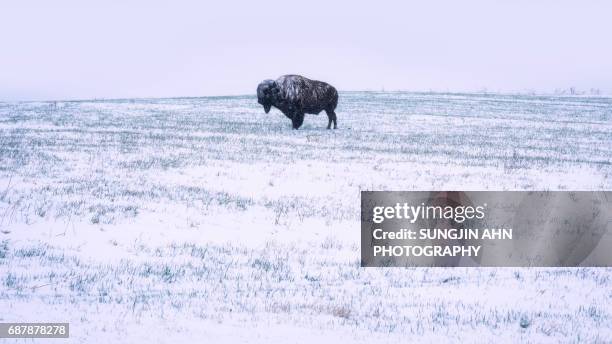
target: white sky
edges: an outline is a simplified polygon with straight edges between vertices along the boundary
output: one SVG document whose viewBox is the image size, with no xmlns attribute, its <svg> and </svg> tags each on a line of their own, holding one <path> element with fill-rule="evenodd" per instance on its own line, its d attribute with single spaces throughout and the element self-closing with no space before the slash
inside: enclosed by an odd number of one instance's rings
<svg viewBox="0 0 612 344">
<path fill-rule="evenodd" d="M 207 4 L 202 1 L 33 1 L 25 0 L 0 3 L 0 100 L 70 99 L 254 94 L 258 81 L 286 74 L 299 74 L 329 82 L 343 90 L 402 90 L 476 91 L 486 88 L 491 91 L 516 91 L 535 90 L 545 92 L 574 86 L 581 90 L 596 88 L 612 94 L 612 1 L 367 1 L 211 1 Z"/>
</svg>

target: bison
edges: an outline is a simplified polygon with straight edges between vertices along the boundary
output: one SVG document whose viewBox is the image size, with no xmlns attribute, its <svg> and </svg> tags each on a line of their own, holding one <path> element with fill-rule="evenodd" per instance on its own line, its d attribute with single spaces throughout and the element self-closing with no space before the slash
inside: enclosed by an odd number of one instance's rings
<svg viewBox="0 0 612 344">
<path fill-rule="evenodd" d="M 305 114 L 318 114 L 325 109 L 329 121 L 326 129 L 330 129 L 333 121 L 334 129 L 337 129 L 337 119 L 334 111 L 337 105 L 338 99 L 338 92 L 334 87 L 324 82 L 313 80 L 297 75 L 284 75 L 275 80 L 265 80 L 258 85 L 257 90 L 258 103 L 264 107 L 265 114 L 269 112 L 272 106 L 276 107 L 287 117 L 292 120 L 292 125 L 293 129 L 298 129 L 303 123 Z"/>
</svg>

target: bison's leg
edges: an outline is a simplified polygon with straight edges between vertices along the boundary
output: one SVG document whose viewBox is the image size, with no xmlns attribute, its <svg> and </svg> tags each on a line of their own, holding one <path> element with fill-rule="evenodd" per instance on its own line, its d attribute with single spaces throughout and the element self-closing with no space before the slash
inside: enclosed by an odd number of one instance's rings
<svg viewBox="0 0 612 344">
<path fill-rule="evenodd" d="M 304 113 L 299 112 L 295 112 L 293 115 L 292 121 L 293 129 L 299 129 L 303 123 L 304 119 Z"/>
<path fill-rule="evenodd" d="M 333 120 L 334 128 L 335 129 L 337 129 L 337 119 L 334 110 L 326 110 L 326 113 L 328 117 L 328 124 L 327 129 L 331 129 L 331 126 Z"/>
</svg>

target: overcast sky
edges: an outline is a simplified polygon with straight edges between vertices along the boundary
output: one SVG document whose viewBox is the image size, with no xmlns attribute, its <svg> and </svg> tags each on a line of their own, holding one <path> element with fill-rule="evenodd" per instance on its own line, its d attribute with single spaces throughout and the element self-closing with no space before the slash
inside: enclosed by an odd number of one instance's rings
<svg viewBox="0 0 612 344">
<path fill-rule="evenodd" d="M 0 100 L 72 99 L 253 94 L 259 81 L 285 74 L 299 74 L 329 82 L 343 90 L 401 90 L 478 91 L 486 88 L 491 91 L 532 91 L 551 92 L 556 88 L 598 89 L 612 94 L 612 1 L 377 1 L 212 1 L 205 5 L 203 1 L 25 1 L 0 3 Z"/>
</svg>

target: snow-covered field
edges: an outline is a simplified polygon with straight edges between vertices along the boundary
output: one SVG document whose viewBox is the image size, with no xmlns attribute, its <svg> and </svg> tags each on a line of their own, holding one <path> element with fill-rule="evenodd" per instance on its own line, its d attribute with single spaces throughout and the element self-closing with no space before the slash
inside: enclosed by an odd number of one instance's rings
<svg viewBox="0 0 612 344">
<path fill-rule="evenodd" d="M 351 93 L 340 94 L 337 130 L 325 130 L 327 116 L 307 116 L 303 128 L 294 132 L 289 121 L 275 109 L 267 116 L 253 97 L 18 103 L 0 103 L 0 322 L 70 322 L 71 342 L 203 342 L 218 343 L 397 342 L 436 341 L 440 339 L 506 342 L 612 342 L 612 268 L 542 269 L 498 268 L 359 268 L 359 212 L 360 190 L 612 190 L 612 98 L 410 93 Z"/>
</svg>

